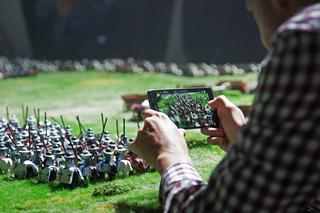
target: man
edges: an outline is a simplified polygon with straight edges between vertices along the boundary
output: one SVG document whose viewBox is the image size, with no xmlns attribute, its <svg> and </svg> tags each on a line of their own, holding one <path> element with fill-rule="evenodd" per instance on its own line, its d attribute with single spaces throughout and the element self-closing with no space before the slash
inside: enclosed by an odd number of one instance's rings
<svg viewBox="0 0 320 213">
<path fill-rule="evenodd" d="M 151 110 L 144 111 L 145 118 L 144 129 L 138 131 L 137 141 L 130 145 L 131 150 L 139 154 L 152 164 L 162 174 L 161 191 L 161 198 L 165 212 L 286 212 L 317 211 L 317 206 L 307 207 L 310 202 L 316 198 L 320 184 L 320 110 L 319 106 L 320 102 L 320 2 L 315 0 L 246 0 L 247 8 L 253 15 L 258 25 L 263 43 L 269 52 L 259 77 L 258 88 L 249 122 L 247 124 L 241 111 L 225 97 L 219 97 L 208 103 L 211 107 L 216 108 L 221 122 L 221 129 L 206 128 L 201 131 L 208 136 L 208 143 L 218 145 L 227 151 L 226 156 L 214 171 L 208 183 L 203 182 L 193 167 L 183 135 L 165 115 Z"/>
</svg>

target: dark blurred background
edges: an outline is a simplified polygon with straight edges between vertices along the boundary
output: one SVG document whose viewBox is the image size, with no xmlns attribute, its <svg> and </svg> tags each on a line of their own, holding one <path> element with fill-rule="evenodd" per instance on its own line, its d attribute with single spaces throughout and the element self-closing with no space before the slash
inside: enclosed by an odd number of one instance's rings
<svg viewBox="0 0 320 213">
<path fill-rule="evenodd" d="M 12 57 L 22 56 L 43 59 L 123 58 L 132 57 L 139 59 L 147 59 L 155 61 L 193 62 L 236 63 L 257 62 L 261 60 L 265 52 L 260 43 L 257 29 L 252 19 L 245 10 L 243 1 L 226 0 L 222 1 L 201 0 L 57 0 L 0 0 L 0 54 Z"/>
</svg>

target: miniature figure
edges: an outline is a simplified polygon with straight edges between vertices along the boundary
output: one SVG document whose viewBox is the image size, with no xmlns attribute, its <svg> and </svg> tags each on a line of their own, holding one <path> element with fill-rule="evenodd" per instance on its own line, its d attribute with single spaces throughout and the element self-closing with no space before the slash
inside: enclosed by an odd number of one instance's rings
<svg viewBox="0 0 320 213">
<path fill-rule="evenodd" d="M 39 170 L 38 178 L 38 182 L 45 183 L 51 182 L 55 180 L 57 180 L 56 179 L 58 175 L 58 169 L 54 164 L 54 155 L 51 153 L 49 152 L 44 155 L 44 160 Z"/>
<path fill-rule="evenodd" d="M 64 185 L 68 185 L 72 187 L 74 187 L 81 184 L 84 180 L 84 178 L 80 170 L 76 165 L 75 162 L 76 158 L 75 155 L 71 154 L 72 153 L 67 153 L 65 157 L 65 159 L 66 159 L 64 168 L 59 171 L 59 182 Z"/>
<path fill-rule="evenodd" d="M 22 179 L 24 179 L 34 177 L 38 175 L 38 170 L 39 172 L 38 166 L 37 166 L 31 161 L 30 161 L 32 154 L 32 152 L 25 147 L 22 148 L 22 149 L 18 151 L 17 160 L 14 165 L 13 167 L 13 171 L 15 178 Z"/>
<path fill-rule="evenodd" d="M 13 164 L 13 163 L 12 159 L 9 158 L 9 154 L 7 146 L 6 148 L 2 142 L 0 145 L 0 173 L 9 173 L 11 171 Z"/>
</svg>

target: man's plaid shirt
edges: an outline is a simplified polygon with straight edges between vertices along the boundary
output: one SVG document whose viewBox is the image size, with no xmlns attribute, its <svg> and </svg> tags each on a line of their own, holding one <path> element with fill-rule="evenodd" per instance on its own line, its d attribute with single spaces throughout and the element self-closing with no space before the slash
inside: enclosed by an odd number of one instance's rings
<svg viewBox="0 0 320 213">
<path fill-rule="evenodd" d="M 259 77 L 258 88 L 248 125 L 242 129 L 238 142 L 232 147 L 214 171 L 208 183 L 204 182 L 191 165 L 183 163 L 173 165 L 163 173 L 160 190 L 160 197 L 165 212 L 290 212 L 319 211 L 318 207 L 319 203 L 315 199 L 320 188 L 320 3 L 304 9 L 280 27 L 275 35 L 272 49 L 265 60 Z"/>
</svg>

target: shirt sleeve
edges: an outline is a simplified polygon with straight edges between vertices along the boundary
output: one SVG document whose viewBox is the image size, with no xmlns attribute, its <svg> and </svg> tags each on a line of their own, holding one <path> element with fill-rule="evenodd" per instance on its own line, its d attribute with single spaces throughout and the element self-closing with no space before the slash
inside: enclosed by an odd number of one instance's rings
<svg viewBox="0 0 320 213">
<path fill-rule="evenodd" d="M 206 184 L 202 180 L 202 179 L 194 168 L 190 164 L 186 163 L 177 163 L 165 170 L 163 174 L 162 173 L 162 178 L 160 190 L 160 200 L 162 204 L 165 200 L 164 210 L 165 212 L 169 211 L 175 212 L 179 212 L 180 204 L 189 197 L 193 195 L 195 192 L 205 188 Z"/>
<path fill-rule="evenodd" d="M 320 186 L 320 106 L 320 42 L 319 33 L 292 31 L 285 31 L 278 34 L 268 61 L 260 74 L 257 92 L 248 124 L 241 132 L 238 142 L 232 147 L 214 171 L 208 183 L 203 182 L 190 164 L 176 164 L 165 171 L 162 177 L 161 190 L 161 197 L 165 212 L 257 212 L 261 211 L 270 212 L 299 212 L 316 196 Z"/>
</svg>

